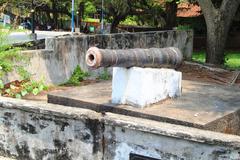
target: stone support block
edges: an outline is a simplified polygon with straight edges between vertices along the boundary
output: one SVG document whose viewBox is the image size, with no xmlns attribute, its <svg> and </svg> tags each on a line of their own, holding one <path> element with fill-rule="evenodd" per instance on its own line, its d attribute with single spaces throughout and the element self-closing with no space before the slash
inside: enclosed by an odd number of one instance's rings
<svg viewBox="0 0 240 160">
<path fill-rule="evenodd" d="M 182 73 L 172 69 L 168 69 L 160 68 L 162 69 L 149 68 L 145 68 L 135 67 L 129 68 L 113 67 L 112 94 L 112 103 L 119 104 L 128 104 L 137 107 L 142 108 L 158 102 L 165 99 L 169 97 L 172 98 L 177 97 L 181 95 L 181 89 Z"/>
</svg>

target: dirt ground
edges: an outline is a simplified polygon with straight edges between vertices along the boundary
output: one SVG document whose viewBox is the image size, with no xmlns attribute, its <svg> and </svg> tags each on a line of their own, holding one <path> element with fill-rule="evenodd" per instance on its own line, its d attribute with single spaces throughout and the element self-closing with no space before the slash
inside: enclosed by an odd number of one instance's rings
<svg viewBox="0 0 240 160">
<path fill-rule="evenodd" d="M 240 71 L 232 71 L 219 68 L 215 68 L 196 63 L 190 62 L 186 62 L 179 68 L 177 70 L 182 72 L 183 76 L 183 80 L 189 80 L 203 82 L 219 84 L 224 85 L 235 85 L 240 88 Z M 40 94 L 36 96 L 32 95 L 27 95 L 24 99 L 34 100 L 39 101 L 47 101 L 47 94 L 52 91 L 63 91 L 71 88 L 75 86 L 53 86 L 55 87 L 50 87 L 49 91 L 44 91 L 40 93 Z M 86 85 L 91 84 L 96 82 L 98 81 L 94 81 L 90 80 L 92 81 L 87 81 L 81 82 L 81 85 Z"/>
<path fill-rule="evenodd" d="M 204 82 L 220 84 L 225 85 L 238 85 L 239 88 L 240 82 L 240 71 L 232 71 L 219 68 L 215 68 L 211 67 L 196 63 L 189 62 L 185 62 L 179 69 L 177 69 L 183 73 L 183 80 L 188 80 Z"/>
</svg>

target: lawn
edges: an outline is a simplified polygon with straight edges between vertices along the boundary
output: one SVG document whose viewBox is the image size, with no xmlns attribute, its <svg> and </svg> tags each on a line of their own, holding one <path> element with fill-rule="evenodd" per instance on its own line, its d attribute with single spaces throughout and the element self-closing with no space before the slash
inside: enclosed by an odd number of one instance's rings
<svg viewBox="0 0 240 160">
<path fill-rule="evenodd" d="M 234 51 L 230 51 L 226 52 L 226 53 L 224 66 L 231 69 L 240 69 L 240 52 Z M 203 63 L 205 62 L 205 53 L 204 51 L 200 51 L 198 52 L 194 52 L 192 57 L 193 61 L 195 61 Z"/>
</svg>

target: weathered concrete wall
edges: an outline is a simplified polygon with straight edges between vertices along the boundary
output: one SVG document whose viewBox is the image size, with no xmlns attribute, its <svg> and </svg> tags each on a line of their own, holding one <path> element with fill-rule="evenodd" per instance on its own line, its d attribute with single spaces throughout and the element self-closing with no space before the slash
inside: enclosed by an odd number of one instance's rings
<svg viewBox="0 0 240 160">
<path fill-rule="evenodd" d="M 84 35 L 62 36 L 55 38 L 50 38 L 46 39 L 45 43 L 46 49 L 42 50 L 24 51 L 23 54 L 27 54 L 30 58 L 30 64 L 27 69 L 38 79 L 44 76 L 47 83 L 59 84 L 63 83 L 68 80 L 76 66 L 79 64 L 84 71 L 89 71 L 85 63 L 85 54 L 88 49 L 92 46 L 96 46 L 100 48 L 120 49 L 131 48 L 135 48 L 166 47 L 171 46 L 178 47 L 182 52 L 186 60 L 187 59 L 191 59 L 193 42 L 193 30 L 185 31 L 173 30 L 169 31 L 147 32 L 137 33 L 109 34 L 103 35 Z M 100 69 L 92 73 L 95 75 L 104 70 Z M 11 75 L 7 79 L 14 79 L 15 77 Z"/>
<path fill-rule="evenodd" d="M 63 54 L 60 56 L 68 56 L 70 61 L 72 59 L 77 59 L 82 68 L 87 69 L 85 62 L 85 54 L 89 47 L 95 46 L 99 48 L 117 49 L 140 48 L 148 48 L 155 47 L 159 48 L 173 46 L 179 48 L 183 54 L 185 59 L 191 60 L 193 43 L 193 30 L 187 30 L 185 31 L 181 30 L 171 30 L 167 31 L 148 32 L 130 33 L 109 34 L 101 35 L 95 35 L 73 36 L 65 36 L 56 38 L 52 38 L 46 39 L 46 49 L 50 49 L 59 54 Z"/>
<path fill-rule="evenodd" d="M 187 160 L 210 160 L 221 159 L 236 160 L 240 158 L 240 137 L 231 135 L 227 135 L 193 128 L 175 125 L 136 118 L 108 113 L 103 114 L 84 109 L 75 108 L 71 108 L 64 106 L 56 105 L 4 98 L 1 98 L 0 105 L 0 155 L 4 156 L 13 157 L 26 160 L 30 159 L 37 160 L 45 159 L 56 160 L 91 160 L 93 159 L 98 160 L 102 159 L 111 160 L 128 160 L 131 153 L 164 160 L 170 160 L 168 159 L 178 160 L 182 159 Z"/>
<path fill-rule="evenodd" d="M 15 43 L 12 45 L 15 47 L 19 47 L 29 50 L 44 49 L 45 49 L 45 39 L 40 39 L 38 40 L 25 42 Z"/>
<path fill-rule="evenodd" d="M 163 160 L 210 160 L 217 159 L 215 160 L 232 159 L 236 160 L 240 158 L 238 143 L 237 141 L 233 140 L 231 135 L 227 135 L 185 127 L 164 123 L 145 120 L 141 121 L 137 119 L 131 117 L 114 115 L 109 112 L 105 118 L 105 127 L 104 136 L 107 141 L 105 150 L 104 159 L 125 160 L 129 160 L 129 154 L 131 153 Z M 226 143 L 234 145 L 227 147 Z"/>
<path fill-rule="evenodd" d="M 56 56 L 56 54 L 54 54 L 53 50 L 49 50 L 43 49 L 45 50 L 35 50 L 23 51 L 22 54 L 23 54 L 30 60 L 26 62 L 23 64 L 24 68 L 28 70 L 35 79 L 38 80 L 42 79 L 46 81 L 46 83 L 50 84 L 55 83 L 61 83 L 62 77 L 66 77 L 66 75 L 64 71 L 65 69 L 63 64 Z M 4 77 L 4 81 L 7 82 L 15 80 L 20 78 L 16 72 L 12 72 L 7 75 L 9 76 Z M 60 79 L 60 81 L 57 80 Z"/>
<path fill-rule="evenodd" d="M 102 156 L 101 138 L 103 133 L 99 119 L 98 114 L 89 110 L 85 110 L 73 109 L 69 111 L 69 108 L 60 106 L 44 104 L 35 104 L 28 102 L 21 102 L 17 104 L 12 102 L 2 101 L 0 106 L 1 110 L 0 115 L 0 155 L 11 157 L 12 156 L 24 160 L 39 160 L 43 159 L 62 160 L 68 160 L 73 159 L 77 160 L 81 159 L 86 160 L 99 160 Z M 59 110 L 59 112 L 55 111 Z"/>
</svg>

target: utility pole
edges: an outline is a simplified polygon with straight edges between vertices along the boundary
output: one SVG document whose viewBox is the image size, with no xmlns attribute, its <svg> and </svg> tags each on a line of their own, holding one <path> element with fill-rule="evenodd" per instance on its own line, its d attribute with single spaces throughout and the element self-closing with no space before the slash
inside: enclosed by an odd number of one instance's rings
<svg viewBox="0 0 240 160">
<path fill-rule="evenodd" d="M 74 30 L 74 0 L 72 0 L 72 23 L 71 21 L 72 29 L 71 31 L 73 34 Z"/>
<path fill-rule="evenodd" d="M 33 0 L 32 1 L 31 6 L 32 10 L 31 8 L 31 13 L 32 17 L 31 20 L 32 26 L 31 24 L 32 34 L 36 33 L 35 32 L 35 23 L 34 25 L 35 21 L 34 23 L 35 15 L 34 4 Z"/>
<path fill-rule="evenodd" d="M 76 14 L 77 18 L 77 24 L 76 25 L 78 29 L 79 27 L 79 11 L 76 12 L 77 16 Z"/>
<path fill-rule="evenodd" d="M 37 40 L 37 34 L 35 32 L 35 11 L 34 4 L 34 0 L 32 0 L 31 5 L 31 27 L 32 33 L 30 35 L 30 39 L 33 40 Z"/>
<path fill-rule="evenodd" d="M 101 9 L 102 7 L 101 18 L 101 32 L 103 35 L 104 31 L 104 0 L 102 0 L 102 5 Z"/>
<path fill-rule="evenodd" d="M 77 11 L 76 14 L 76 25 L 75 32 L 80 32 L 79 21 L 79 11 Z"/>
</svg>

